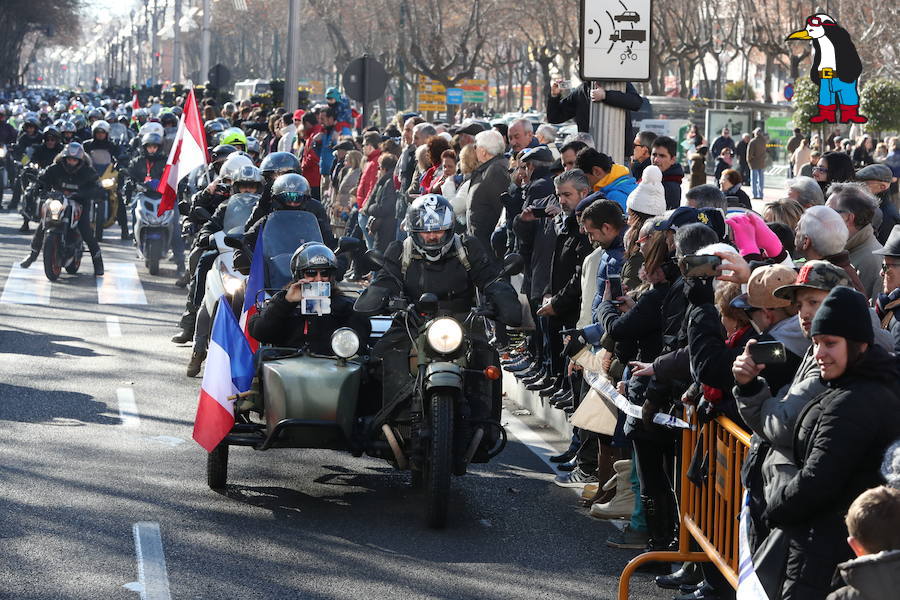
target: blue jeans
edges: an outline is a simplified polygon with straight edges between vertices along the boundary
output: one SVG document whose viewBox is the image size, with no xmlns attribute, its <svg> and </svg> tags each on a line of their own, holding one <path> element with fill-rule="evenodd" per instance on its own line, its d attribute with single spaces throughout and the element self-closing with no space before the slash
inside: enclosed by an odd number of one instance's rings
<svg viewBox="0 0 900 600">
<path fill-rule="evenodd" d="M 369 221 L 370 217 L 360 212 L 358 214 L 358 222 L 366 243 L 368 249 L 372 249 L 374 246 L 374 238 L 367 230 L 367 225 Z"/>
<path fill-rule="evenodd" d="M 835 77 L 831 79 L 820 79 L 819 100 L 819 104 L 825 106 L 831 106 L 837 104 L 845 106 L 855 106 L 859 104 L 859 99 L 857 89 L 857 81 L 846 83 Z"/>
<path fill-rule="evenodd" d="M 754 199 L 760 198 L 764 197 L 764 169 L 751 169 L 751 179 L 752 195 Z"/>
</svg>

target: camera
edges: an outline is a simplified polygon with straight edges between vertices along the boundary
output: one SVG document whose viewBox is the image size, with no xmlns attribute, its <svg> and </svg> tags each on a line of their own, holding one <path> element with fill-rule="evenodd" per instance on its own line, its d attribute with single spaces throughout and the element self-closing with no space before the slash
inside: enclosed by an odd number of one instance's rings
<svg viewBox="0 0 900 600">
<path fill-rule="evenodd" d="M 785 347 L 783 343 L 776 341 L 758 341 L 749 347 L 749 354 L 754 363 L 761 364 L 780 364 L 785 363 L 787 359 Z"/>
</svg>

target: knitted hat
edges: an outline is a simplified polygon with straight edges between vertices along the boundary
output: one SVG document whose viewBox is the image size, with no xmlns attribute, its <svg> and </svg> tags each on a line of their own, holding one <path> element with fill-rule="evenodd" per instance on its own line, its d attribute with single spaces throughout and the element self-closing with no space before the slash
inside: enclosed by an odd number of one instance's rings
<svg viewBox="0 0 900 600">
<path fill-rule="evenodd" d="M 662 215 L 666 210 L 664 189 L 661 182 L 662 178 L 662 173 L 658 166 L 650 165 L 643 172 L 642 178 L 635 189 L 630 193 L 627 199 L 627 208 L 634 211 L 653 216 Z"/>
<path fill-rule="evenodd" d="M 868 305 L 865 296 L 850 287 L 838 286 L 831 290 L 817 311 L 813 320 L 810 332 L 811 337 L 818 335 L 832 335 L 842 337 L 850 340 L 872 344 L 874 337 Z"/>
</svg>

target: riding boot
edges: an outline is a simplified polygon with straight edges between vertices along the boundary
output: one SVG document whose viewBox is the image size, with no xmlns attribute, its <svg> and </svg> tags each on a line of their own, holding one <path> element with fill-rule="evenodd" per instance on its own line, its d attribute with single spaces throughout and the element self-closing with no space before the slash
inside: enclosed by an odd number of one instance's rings
<svg viewBox="0 0 900 600">
<path fill-rule="evenodd" d="M 30 232 L 29 221 L 27 218 L 24 218 L 23 224 L 21 226 L 18 230 L 18 232 L 23 233 L 25 233 Z"/>
<path fill-rule="evenodd" d="M 21 268 L 29 268 L 38 257 L 39 253 L 33 250 L 32 250 L 29 256 L 19 264 Z"/>
<path fill-rule="evenodd" d="M 125 225 L 121 227 L 121 240 L 130 240 L 131 238 L 127 225 Z"/>
<path fill-rule="evenodd" d="M 189 377 L 194 377 L 199 374 L 202 364 L 206 357 L 206 351 L 195 351 L 192 354 L 190 361 L 187 368 L 186 375 Z"/>
<path fill-rule="evenodd" d="M 642 494 L 641 501 L 645 512 L 649 536 L 646 550 L 649 552 L 673 550 L 672 530 L 668 523 L 665 506 L 661 505 L 655 498 Z M 667 574 L 671 572 L 670 564 L 664 562 L 652 561 L 639 566 L 638 571 L 660 574 Z"/>
<path fill-rule="evenodd" d="M 104 266 L 102 256 L 99 251 L 92 256 L 92 260 L 94 269 L 94 275 L 97 277 L 104 275 Z"/>
<path fill-rule="evenodd" d="M 193 340 L 196 323 L 196 318 L 197 310 L 191 302 L 187 302 L 185 310 L 182 315 L 178 326 L 183 330 L 171 338 L 172 342 L 181 344 L 189 342 Z"/>
</svg>

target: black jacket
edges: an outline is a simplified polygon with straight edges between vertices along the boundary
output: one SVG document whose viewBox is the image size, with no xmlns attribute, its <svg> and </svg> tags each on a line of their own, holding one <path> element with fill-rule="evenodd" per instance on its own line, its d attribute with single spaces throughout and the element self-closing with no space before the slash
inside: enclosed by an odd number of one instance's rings
<svg viewBox="0 0 900 600">
<path fill-rule="evenodd" d="M 561 123 L 574 118 L 579 132 L 590 132 L 590 111 L 591 101 L 590 96 L 591 82 L 585 82 L 573 90 L 564 98 L 560 96 L 549 96 L 547 102 L 547 120 L 551 123 Z M 643 99 L 632 84 L 627 82 L 625 91 L 607 90 L 603 103 L 620 108 L 625 109 L 625 143 L 624 156 L 631 156 L 633 152 L 632 144 L 635 134 L 630 113 L 641 109 Z"/>
<path fill-rule="evenodd" d="M 374 237 L 374 245 L 377 250 L 383 253 L 396 236 L 397 191 L 393 179 L 393 173 L 387 173 L 377 182 L 364 207 L 364 214 L 374 219 L 373 233 Z"/>
<path fill-rule="evenodd" d="M 339 328 L 348 327 L 357 332 L 362 346 L 367 343 L 371 330 L 371 325 L 369 319 L 353 311 L 353 300 L 346 296 L 338 294 L 333 295 L 331 299 L 331 314 L 319 316 L 300 314 L 299 303 L 286 301 L 286 290 L 280 290 L 265 305 L 261 311 L 250 318 L 249 325 L 249 333 L 261 343 L 279 346 L 302 348 L 308 345 L 310 351 L 316 354 L 331 356 L 331 335 Z"/>
<path fill-rule="evenodd" d="M 516 293 L 509 283 L 497 279 L 500 269 L 496 262 L 489 259 L 485 250 L 477 240 L 470 236 L 459 236 L 465 248 L 470 267 L 468 271 L 453 248 L 438 261 L 427 261 L 413 253 L 405 275 L 402 270 L 402 255 L 405 241 L 395 241 L 390 244 L 385 255 L 385 266 L 377 272 L 371 284 L 363 293 L 357 302 L 357 309 L 369 312 L 378 312 L 384 299 L 398 296 L 401 291 L 395 277 L 403 282 L 403 295 L 407 300 L 416 301 L 425 292 L 434 293 L 438 299 L 440 312 L 464 316 L 476 303 L 476 289 L 481 290 L 494 305 L 499 321 L 511 326 L 518 326 L 521 322 L 521 308 Z"/>
<path fill-rule="evenodd" d="M 34 135 L 29 136 L 25 132 L 21 132 L 18 137 L 15 145 L 12 151 L 12 156 L 17 160 L 21 160 L 23 156 L 30 147 L 42 144 L 43 139 L 41 134 L 39 132 Z"/>
<path fill-rule="evenodd" d="M 643 173 L 646 168 L 652 164 L 650 158 L 648 158 L 642 162 L 632 161 L 631 166 L 631 173 L 634 178 L 639 181 L 642 177 Z"/>
<path fill-rule="evenodd" d="M 486 249 L 491 247 L 490 239 L 498 224 L 503 207 L 504 197 L 509 192 L 510 176 L 508 170 L 508 162 L 504 156 L 498 155 L 478 166 L 471 174 L 469 186 L 469 192 L 470 204 L 467 215 L 467 230 L 469 234 L 477 238 Z"/>
<path fill-rule="evenodd" d="M 808 403 L 798 417 L 794 430 L 794 455 L 802 468 L 786 485 L 776 491 L 764 514 L 769 523 L 785 528 L 791 536 L 785 587 L 796 598 L 824 598 L 837 564 L 851 557 L 844 517 L 852 501 L 862 492 L 883 483 L 880 468 L 886 448 L 900 437 L 900 372 L 895 358 L 878 346 L 871 345 L 863 357 L 838 379 L 825 383 L 830 388 Z"/>
<path fill-rule="evenodd" d="M 522 221 L 519 215 L 513 221 L 513 229 L 517 238 L 519 250 L 525 260 L 525 267 L 522 291 L 531 299 L 538 299 L 542 297 L 549 282 L 550 268 L 554 250 L 556 232 L 551 218 L 539 218 L 529 222 Z M 548 169 L 542 168 L 534 171 L 531 182 L 524 190 L 525 201 L 524 208 L 533 207 L 544 207 L 555 194 L 552 175 Z"/>
<path fill-rule="evenodd" d="M 35 147 L 30 162 L 35 164 L 41 168 L 45 168 L 52 164 L 63 148 L 59 144 L 52 149 L 47 147 L 43 144 Z"/>
<path fill-rule="evenodd" d="M 581 304 L 581 268 L 585 258 L 592 252 L 593 248 L 586 235 L 581 233 L 575 214 L 567 217 L 560 215 L 553 221 L 557 231 L 555 242 L 555 250 L 552 258 L 550 280 L 546 292 L 552 296 L 551 303 L 558 318 L 566 322 L 577 320 Z"/>
<path fill-rule="evenodd" d="M 684 177 L 684 171 L 681 163 L 675 162 L 671 167 L 662 173 L 662 183 L 664 190 L 667 210 L 671 210 L 680 206 L 682 193 L 682 181 Z"/>
<path fill-rule="evenodd" d="M 102 140 L 91 139 L 84 142 L 83 146 L 86 154 L 91 155 L 93 151 L 100 150 L 104 150 L 108 152 L 112 160 L 112 164 L 116 164 L 119 158 L 122 153 L 120 147 L 115 143 L 108 139 Z"/>
<path fill-rule="evenodd" d="M 130 161 L 127 170 L 128 177 L 135 183 L 143 183 L 149 180 L 161 180 L 166 165 L 167 157 L 158 150 L 155 155 L 151 156 L 146 155 L 142 148 L 141 153 Z"/>
<path fill-rule="evenodd" d="M 72 199 L 80 202 L 84 202 L 92 197 L 93 193 L 98 189 L 98 176 L 88 160 L 83 161 L 74 172 L 69 172 L 61 163 L 59 157 L 52 164 L 39 174 L 38 181 L 42 188 L 55 191 L 63 191 L 74 192 Z"/>
</svg>

